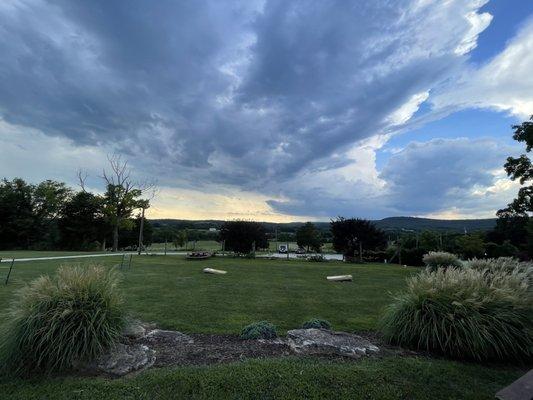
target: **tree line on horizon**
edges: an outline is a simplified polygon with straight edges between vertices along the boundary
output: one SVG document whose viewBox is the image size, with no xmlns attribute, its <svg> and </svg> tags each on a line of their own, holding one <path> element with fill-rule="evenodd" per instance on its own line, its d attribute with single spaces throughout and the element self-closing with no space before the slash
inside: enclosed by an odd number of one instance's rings
<svg viewBox="0 0 533 400">
<path fill-rule="evenodd" d="M 46 180 L 38 184 L 30 184 L 20 178 L 0 180 L 0 249 L 32 249 L 93 250 L 110 248 L 114 251 L 123 248 L 150 243 L 153 235 L 159 241 L 162 237 L 176 243 L 208 237 L 213 240 L 224 241 L 226 249 L 243 253 L 255 249 L 268 248 L 268 239 L 274 239 L 262 223 L 247 221 L 226 221 L 217 233 L 199 233 L 198 229 L 183 233 L 163 226 L 152 227 L 144 217 L 144 210 L 150 207 L 149 192 L 155 190 L 155 185 L 136 182 L 131 178 L 128 163 L 116 155 L 109 158 L 109 171 L 104 170 L 101 179 L 105 187 L 103 194 L 93 193 L 86 189 L 85 181 L 88 176 L 78 173 L 81 190 L 76 191 L 61 182 Z M 370 221 L 362 219 L 341 217 L 331 221 L 329 232 L 325 233 L 309 222 L 298 227 L 294 235 L 282 232 L 276 238 L 280 241 L 296 239 L 298 245 L 318 253 L 326 240 L 331 241 L 335 250 L 351 257 L 364 250 L 368 252 L 385 251 L 387 246 L 393 241 L 400 252 L 405 252 L 404 259 L 418 259 L 421 251 L 440 249 L 468 256 L 516 256 L 523 258 L 533 258 L 533 184 L 533 165 L 528 155 L 533 147 L 533 116 L 530 120 L 514 126 L 514 139 L 526 145 L 526 153 L 515 158 L 509 157 L 504 166 L 509 177 L 522 185 L 516 198 L 505 208 L 498 211 L 496 225 L 492 231 L 461 235 L 444 234 L 430 231 L 421 232 L 402 232 L 392 238 Z"/>
</svg>

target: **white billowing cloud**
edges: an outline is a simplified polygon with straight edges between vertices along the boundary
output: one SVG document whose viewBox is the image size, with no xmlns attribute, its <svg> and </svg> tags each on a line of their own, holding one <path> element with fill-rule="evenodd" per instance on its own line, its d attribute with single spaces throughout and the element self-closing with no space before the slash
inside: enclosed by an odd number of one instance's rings
<svg viewBox="0 0 533 400">
<path fill-rule="evenodd" d="M 494 211 L 505 206 L 516 194 L 517 185 L 507 180 L 502 166 L 507 156 L 517 153 L 517 148 L 502 145 L 496 141 L 489 139 L 461 139 L 436 139 L 423 143 L 412 143 L 391 157 L 379 177 L 386 182 L 385 188 L 386 204 L 395 210 L 397 214 L 440 216 L 452 215 L 472 218 L 482 216 L 494 216 Z"/>
<path fill-rule="evenodd" d="M 398 125 L 403 124 L 409 121 L 413 115 L 419 108 L 422 103 L 428 99 L 429 95 L 429 91 L 425 91 L 420 93 L 414 94 L 406 103 L 402 105 L 395 111 L 390 115 L 389 120 L 393 125 Z"/>
<path fill-rule="evenodd" d="M 470 28 L 467 34 L 460 43 L 455 50 L 458 55 L 462 55 L 466 54 L 472 50 L 477 46 L 477 41 L 479 34 L 487 28 L 491 22 L 493 17 L 490 13 L 479 13 L 472 11 L 467 14 L 463 17 L 470 23 Z M 476 6 L 481 6 L 487 3 L 489 0 L 482 0 L 477 2 Z"/>
<path fill-rule="evenodd" d="M 450 108 L 457 109 L 472 107 L 483 108 L 490 108 L 502 111 L 506 111 L 522 119 L 528 118 L 533 112 L 533 17 L 523 27 L 513 39 L 509 42 L 504 50 L 487 63 L 478 69 L 470 68 L 466 69 L 458 81 L 453 81 L 437 94 L 429 99 L 436 109 Z"/>
</svg>

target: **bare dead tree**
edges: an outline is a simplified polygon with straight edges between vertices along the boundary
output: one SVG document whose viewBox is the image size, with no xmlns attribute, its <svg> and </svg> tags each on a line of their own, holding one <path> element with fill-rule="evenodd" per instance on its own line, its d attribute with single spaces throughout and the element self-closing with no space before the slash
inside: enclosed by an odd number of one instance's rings
<svg viewBox="0 0 533 400">
<path fill-rule="evenodd" d="M 132 215 L 133 210 L 138 209 L 142 209 L 141 222 L 141 228 L 139 238 L 139 250 L 142 246 L 142 233 L 144 222 L 144 212 L 149 206 L 151 200 L 155 197 L 157 190 L 156 182 L 150 181 L 135 181 L 131 176 L 131 170 L 128 165 L 128 161 L 122 159 L 120 155 L 115 154 L 111 156 L 108 156 L 109 170 L 104 169 L 101 177 L 106 184 L 106 189 L 105 200 L 106 208 L 105 212 L 112 227 L 113 231 L 113 251 L 118 251 L 119 230 L 123 222 Z M 150 193 L 149 199 L 144 199 L 139 198 L 146 193 Z"/>
<path fill-rule="evenodd" d="M 88 177 L 88 174 L 86 170 L 78 169 L 77 171 L 78 183 L 83 192 L 86 192 L 86 181 Z"/>
</svg>

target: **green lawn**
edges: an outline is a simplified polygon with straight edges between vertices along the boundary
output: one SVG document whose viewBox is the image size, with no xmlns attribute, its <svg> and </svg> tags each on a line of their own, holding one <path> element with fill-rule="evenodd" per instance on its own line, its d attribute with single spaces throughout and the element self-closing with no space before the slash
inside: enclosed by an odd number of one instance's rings
<svg viewBox="0 0 533 400">
<path fill-rule="evenodd" d="M 314 316 L 328 319 L 336 329 L 348 331 L 375 329 L 384 307 L 390 300 L 390 293 L 403 289 L 407 276 L 416 273 L 417 269 L 381 264 L 349 265 L 338 262 L 318 263 L 299 261 L 215 258 L 204 261 L 188 261 L 179 256 L 143 256 L 134 258 L 132 268 L 123 272 L 122 286 L 130 312 L 143 320 L 155 322 L 161 327 L 194 333 L 238 333 L 244 325 L 254 321 L 269 320 L 278 326 L 281 334 Z M 504 366 L 486 366 L 420 357 L 389 357 L 353 362 L 290 358 L 266 360 L 252 360 L 226 365 L 152 370 L 132 378 L 112 380 L 89 378 L 35 378 L 31 380 L 0 381 L 1 399 L 165 399 L 169 398 L 256 399 L 300 398 L 393 399 L 490 399 L 498 389 L 519 377 L 523 370 Z M 72 262 L 68 260 L 17 262 L 9 286 L 0 286 L 0 305 L 7 305 L 15 290 L 40 274 L 51 274 L 59 265 Z M 354 274 L 354 283 L 330 283 L 325 280 L 326 274 Z M 228 270 L 228 274 L 220 276 L 202 274 L 201 269 L 206 266 Z M 119 256 L 93 259 L 107 266 L 115 265 L 121 261 Z M 6 264 L 1 264 L 0 279 L 6 275 Z M 81 259 L 83 265 L 91 260 Z M 6 319 L 2 315 L 0 324 Z"/>
</svg>

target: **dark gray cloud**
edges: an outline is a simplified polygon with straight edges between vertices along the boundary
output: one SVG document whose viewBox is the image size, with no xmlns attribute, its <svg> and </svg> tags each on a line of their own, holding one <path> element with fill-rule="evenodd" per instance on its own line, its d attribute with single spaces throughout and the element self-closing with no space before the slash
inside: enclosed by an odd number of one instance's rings
<svg viewBox="0 0 533 400">
<path fill-rule="evenodd" d="M 96 144 L 130 155 L 145 172 L 158 175 L 169 185 L 179 177 L 181 184 L 204 185 L 223 183 L 282 197 L 305 196 L 309 188 L 299 186 L 298 176 L 303 173 L 337 169 L 350 162 L 343 155 L 363 139 L 400 129 L 405 120 L 394 120 L 395 111 L 420 93 L 427 92 L 453 76 L 466 60 L 456 49 L 471 36 L 471 25 L 464 15 L 477 11 L 481 3 L 464 0 L 443 4 L 404 0 L 363 2 L 342 0 L 312 1 L 295 0 L 239 1 L 125 1 L 19 0 L 0 5 L 0 116 L 9 123 L 38 129 L 47 135 L 67 137 L 77 144 Z M 318 182 L 314 201 L 290 207 L 291 202 L 271 202 L 275 208 L 292 213 L 298 208 L 317 215 L 332 215 L 329 204 L 337 203 L 337 213 L 357 209 L 351 202 L 352 196 L 329 192 L 328 182 Z M 381 175 L 399 195 L 404 196 L 401 179 L 388 170 Z M 483 175 L 458 184 L 462 187 L 482 180 Z M 406 161 L 401 167 L 411 168 Z"/>
</svg>

